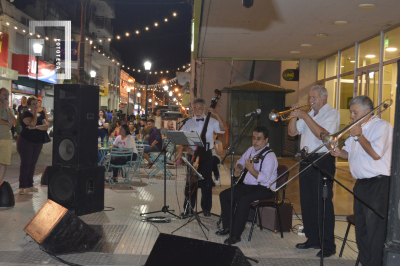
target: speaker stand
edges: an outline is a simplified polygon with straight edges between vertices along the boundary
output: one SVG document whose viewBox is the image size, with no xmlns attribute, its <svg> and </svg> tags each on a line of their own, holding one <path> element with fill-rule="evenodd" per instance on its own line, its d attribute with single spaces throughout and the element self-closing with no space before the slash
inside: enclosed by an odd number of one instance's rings
<svg viewBox="0 0 400 266">
<path fill-rule="evenodd" d="M 164 159 L 164 205 L 161 210 L 157 211 L 149 212 L 145 213 L 141 213 L 140 216 L 143 216 L 149 214 L 160 213 L 158 212 L 168 213 L 176 217 L 177 218 L 179 218 L 180 217 L 171 212 L 175 211 L 173 210 L 169 210 L 169 206 L 166 203 L 166 178 L 167 180 L 166 173 L 166 159 L 167 161 L 166 154 L 166 149 L 168 145 L 165 145 L 162 150 L 161 153 L 163 153 Z"/>
</svg>

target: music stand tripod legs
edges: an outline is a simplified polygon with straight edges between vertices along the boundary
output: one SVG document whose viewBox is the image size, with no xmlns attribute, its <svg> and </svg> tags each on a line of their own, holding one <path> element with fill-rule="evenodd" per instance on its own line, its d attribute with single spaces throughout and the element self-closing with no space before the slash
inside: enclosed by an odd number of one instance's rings
<svg viewBox="0 0 400 266">
<path fill-rule="evenodd" d="M 197 212 L 197 193 L 196 195 L 195 202 L 196 210 L 194 210 L 191 201 L 190 181 L 191 171 L 194 171 L 195 175 L 199 177 L 196 182 L 196 192 L 198 188 L 198 181 L 199 179 L 204 180 L 204 179 L 196 170 L 184 156 L 182 156 L 182 160 L 185 162 L 188 167 L 187 175 L 188 189 L 188 197 L 184 199 L 186 200 L 186 204 L 185 209 L 189 207 L 189 213 L 192 212 L 192 214 L 187 222 L 170 233 L 172 234 L 187 225 L 191 222 L 195 220 L 198 222 L 199 226 L 203 233 L 206 239 L 208 240 L 208 238 L 204 230 L 203 231 L 203 226 L 208 232 L 209 230 L 201 221 L 199 216 Z"/>
<path fill-rule="evenodd" d="M 167 145 L 164 145 L 166 146 L 162 149 L 161 153 L 164 153 L 164 205 L 161 210 L 157 211 L 149 212 L 145 213 L 141 213 L 140 216 L 143 216 L 149 214 L 160 213 L 158 212 L 168 213 L 178 218 L 180 217 L 171 212 L 175 211 L 173 210 L 169 210 L 169 206 L 166 203 L 166 178 L 167 180 L 166 173 L 166 151 Z"/>
</svg>

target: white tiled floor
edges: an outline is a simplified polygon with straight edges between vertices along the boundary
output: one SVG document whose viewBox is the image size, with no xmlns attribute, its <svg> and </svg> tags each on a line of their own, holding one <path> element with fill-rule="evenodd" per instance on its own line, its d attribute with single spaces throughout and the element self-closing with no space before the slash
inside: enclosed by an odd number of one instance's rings
<svg viewBox="0 0 400 266">
<path fill-rule="evenodd" d="M 105 234 L 101 243 L 91 252 L 61 256 L 64 260 L 84 265 L 144 265 L 147 258 L 160 232 L 169 234 L 187 221 L 175 219 L 172 215 L 161 213 L 149 216 L 165 216 L 173 218 L 170 223 L 163 223 L 151 224 L 143 221 L 139 214 L 144 212 L 161 210 L 164 204 L 163 193 L 164 189 L 162 176 L 159 175 L 151 179 L 144 178 L 142 183 L 135 179 L 132 184 L 134 189 L 117 186 L 105 189 L 105 206 L 114 208 L 111 210 L 86 215 L 79 217 L 88 224 L 102 226 Z M 47 199 L 47 187 L 36 183 L 40 192 L 27 195 L 15 195 L 16 204 L 14 208 L 0 211 L 0 265 L 29 265 L 38 264 L 47 265 L 60 264 L 39 249 L 35 242 L 22 230 Z M 242 236 L 242 241 L 237 245 L 246 256 L 260 260 L 259 265 L 319 265 L 319 259 L 315 256 L 318 250 L 299 250 L 295 248 L 295 243 L 304 242 L 305 238 L 294 233 L 284 233 L 284 238 L 268 230 L 255 229 L 251 242 L 247 241 L 250 226 L 249 222 Z M 167 203 L 178 215 L 182 210 L 185 170 L 182 166 L 178 168 L 178 176 L 167 181 Z M 340 239 L 336 240 L 337 254 L 325 260 L 325 265 L 354 265 L 357 255 L 354 240 L 354 227 L 350 232 L 348 242 L 342 258 L 338 257 L 342 243 Z M 193 221 L 174 234 L 202 240 L 206 240 L 197 222 Z M 215 235 L 217 218 L 215 217 L 207 218 L 201 215 L 201 220 L 208 229 L 206 235 L 210 241 L 222 244 L 225 238 Z M 336 223 L 335 236 L 344 237 L 347 225 L 343 218 L 339 217 Z M 213 193 L 213 213 L 220 214 L 218 193 Z M 299 220 L 294 218 L 293 225 L 298 224 Z M 227 172 L 222 172 L 223 178 L 227 178 Z M 35 176 L 35 181 L 39 182 L 40 175 Z"/>
</svg>

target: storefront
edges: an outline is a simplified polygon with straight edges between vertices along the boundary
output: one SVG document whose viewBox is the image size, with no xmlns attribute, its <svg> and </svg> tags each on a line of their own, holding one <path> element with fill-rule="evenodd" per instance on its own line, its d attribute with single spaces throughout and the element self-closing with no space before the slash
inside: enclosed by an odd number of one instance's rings
<svg viewBox="0 0 400 266">
<path fill-rule="evenodd" d="M 35 95 L 36 79 L 36 58 L 28 55 L 12 54 L 12 69 L 18 71 L 18 80 L 14 80 L 12 86 L 13 100 L 13 104 L 21 105 L 20 101 L 23 96 L 27 97 Z M 54 108 L 54 89 L 53 84 L 57 84 L 56 71 L 56 66 L 52 64 L 39 60 L 38 65 L 38 79 L 37 83 L 38 89 L 38 98 L 42 100 L 42 104 L 46 109 L 50 110 Z"/>
</svg>

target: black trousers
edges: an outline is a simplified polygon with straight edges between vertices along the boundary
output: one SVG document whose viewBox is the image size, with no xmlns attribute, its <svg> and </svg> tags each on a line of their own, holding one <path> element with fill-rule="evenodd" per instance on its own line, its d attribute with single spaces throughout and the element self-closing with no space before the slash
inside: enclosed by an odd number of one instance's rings
<svg viewBox="0 0 400 266">
<path fill-rule="evenodd" d="M 389 190 L 390 177 L 385 176 L 380 178 L 372 180 L 357 180 L 353 190 L 354 194 L 355 194 L 383 215 L 386 219 L 382 219 L 361 203 L 358 200 L 354 199 L 355 228 L 356 234 L 356 240 L 359 251 L 360 261 L 363 266 L 378 266 L 382 265 L 382 259 L 384 244 L 386 236 Z"/>
<path fill-rule="evenodd" d="M 235 186 L 234 185 L 233 202 L 237 204 L 236 209 L 233 220 L 232 227 L 232 236 L 240 237 L 244 229 L 249 215 L 250 207 L 250 203 L 251 203 L 257 200 L 263 200 L 273 198 L 275 195 L 270 189 L 264 186 L 258 185 L 253 185 L 239 184 Z M 225 190 L 220 193 L 221 215 L 222 219 L 223 229 L 227 229 L 230 227 L 231 207 L 231 188 Z"/>
<path fill-rule="evenodd" d="M 220 159 L 218 157 L 214 156 L 212 156 L 213 162 L 212 168 L 212 172 L 213 172 L 215 177 L 219 177 L 220 175 L 218 167 L 218 164 L 220 164 Z"/>
<path fill-rule="evenodd" d="M 199 164 L 199 173 L 203 176 L 204 180 L 198 181 L 198 187 L 201 188 L 201 194 L 202 192 L 201 201 L 201 207 L 203 211 L 208 211 L 210 212 L 212 208 L 212 189 L 214 182 L 213 184 L 212 175 L 212 153 L 210 149 L 206 153 L 205 160 Z M 193 209 L 195 208 L 196 198 L 192 197 L 194 198 L 191 198 L 191 205 Z M 187 199 L 185 199 L 184 208 L 185 210 L 189 211 L 190 207 L 188 206 L 187 205 Z"/>
<path fill-rule="evenodd" d="M 311 167 L 299 177 L 302 216 L 304 227 L 304 231 L 309 243 L 314 244 L 320 244 L 320 237 L 322 237 L 322 228 L 323 206 L 322 192 L 323 184 L 323 176 L 316 168 Z M 326 201 L 325 228 L 324 239 L 324 248 L 331 249 L 336 249 L 334 234 L 335 220 L 334 209 L 332 200 L 333 194 L 333 181 L 327 181 L 328 193 L 328 198 Z M 335 157 L 328 155 L 316 164 L 333 176 L 335 175 Z M 308 159 L 312 162 L 321 156 L 315 155 Z M 300 171 L 301 171 L 309 164 L 300 164 Z"/>
<path fill-rule="evenodd" d="M 116 165 L 123 165 L 130 160 L 130 155 L 129 157 L 127 156 L 123 157 L 121 156 L 119 157 L 115 157 L 111 158 L 111 164 Z M 120 168 L 113 168 L 113 177 L 117 177 L 118 176 L 118 172 Z M 134 153 L 133 152 L 132 161 L 136 161 L 137 155 L 138 154 Z"/>
<path fill-rule="evenodd" d="M 33 187 L 33 177 L 36 165 L 41 151 L 44 143 L 33 143 L 27 140 L 20 136 L 19 136 L 17 140 L 17 150 L 20 156 L 21 162 L 20 167 L 19 184 L 19 188 L 28 188 Z"/>
</svg>

